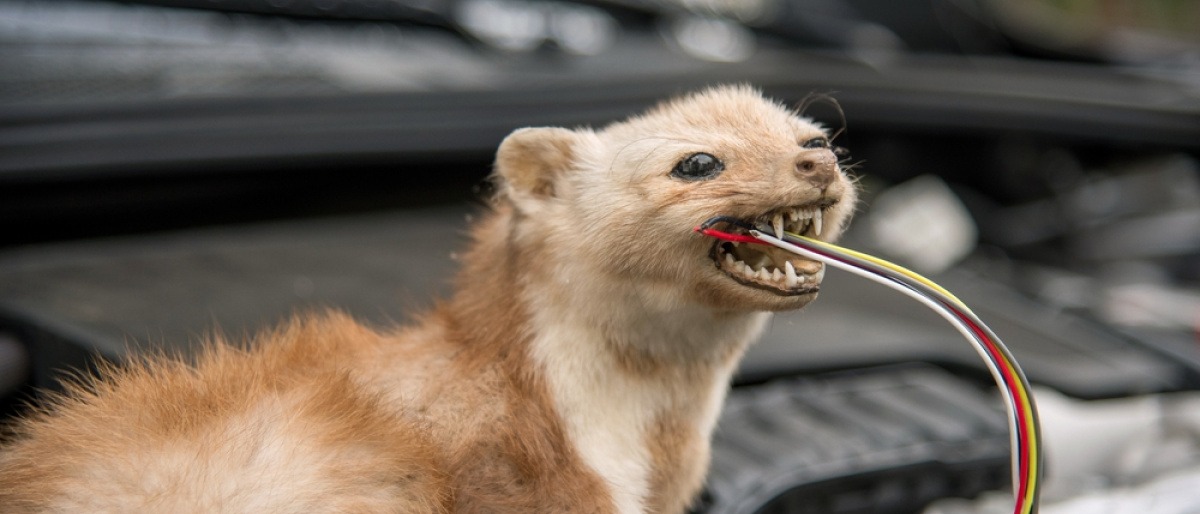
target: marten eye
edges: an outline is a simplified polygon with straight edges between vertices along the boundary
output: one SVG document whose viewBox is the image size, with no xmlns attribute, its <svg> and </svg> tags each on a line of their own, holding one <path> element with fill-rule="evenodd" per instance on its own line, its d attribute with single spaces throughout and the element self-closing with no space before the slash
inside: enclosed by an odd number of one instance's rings
<svg viewBox="0 0 1200 514">
<path fill-rule="evenodd" d="M 831 145 L 830 141 L 824 137 L 817 137 L 805 141 L 801 143 L 801 147 L 810 149 L 817 148 L 829 148 Z"/>
<path fill-rule="evenodd" d="M 724 163 L 711 154 L 703 153 L 697 153 L 689 156 L 677 163 L 670 175 L 687 180 L 705 180 L 714 178 L 724 170 Z"/>
</svg>

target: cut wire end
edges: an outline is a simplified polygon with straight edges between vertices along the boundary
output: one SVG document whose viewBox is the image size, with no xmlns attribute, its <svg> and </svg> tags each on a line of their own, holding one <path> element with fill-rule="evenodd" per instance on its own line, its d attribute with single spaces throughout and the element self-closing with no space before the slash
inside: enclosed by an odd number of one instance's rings
<svg viewBox="0 0 1200 514">
<path fill-rule="evenodd" d="M 716 216 L 707 220 L 700 225 L 694 228 L 694 232 L 719 239 L 732 242 L 768 245 L 769 243 L 747 235 L 741 234 L 736 234 L 711 228 L 718 224 L 723 223 L 741 228 L 747 230 L 755 230 L 751 224 L 737 218 L 729 216 Z"/>
<path fill-rule="evenodd" d="M 708 228 L 695 227 L 694 231 L 704 235 L 727 241 L 752 244 L 767 245 L 768 243 L 750 236 L 730 233 Z"/>
</svg>

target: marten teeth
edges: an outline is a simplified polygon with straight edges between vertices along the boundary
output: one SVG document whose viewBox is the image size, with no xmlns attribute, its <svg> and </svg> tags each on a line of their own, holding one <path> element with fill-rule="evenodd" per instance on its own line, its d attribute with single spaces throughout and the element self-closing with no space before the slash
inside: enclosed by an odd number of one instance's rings
<svg viewBox="0 0 1200 514">
<path fill-rule="evenodd" d="M 775 237 L 782 239 L 784 232 L 788 232 L 803 235 L 818 236 L 823 228 L 823 210 L 817 207 L 803 208 L 798 207 L 781 210 L 772 214 L 767 218 L 759 218 L 770 223 L 770 231 L 774 233 Z"/>
<path fill-rule="evenodd" d="M 731 241 L 721 244 L 720 249 L 724 256 L 718 259 L 718 264 L 721 269 L 742 280 L 750 281 L 787 290 L 796 290 L 819 283 L 823 276 L 823 269 L 814 274 L 800 273 L 792 262 L 773 258 L 770 254 L 754 250 L 738 250 L 740 243 Z M 776 238 L 782 239 L 785 232 L 814 237 L 820 235 L 823 229 L 823 211 L 820 207 L 809 206 L 807 207 L 791 207 L 777 210 L 756 218 L 755 225 L 765 232 L 773 232 Z M 748 259 L 749 263 L 740 259 Z M 782 266 L 777 263 L 782 261 Z"/>
<path fill-rule="evenodd" d="M 808 283 L 819 281 L 818 275 L 802 274 L 797 271 L 791 261 L 785 261 L 782 269 L 777 267 L 771 266 L 764 262 L 758 268 L 740 260 L 731 253 L 725 253 L 722 259 L 724 269 L 747 280 L 767 284 L 771 284 L 782 289 L 795 289 Z"/>
</svg>

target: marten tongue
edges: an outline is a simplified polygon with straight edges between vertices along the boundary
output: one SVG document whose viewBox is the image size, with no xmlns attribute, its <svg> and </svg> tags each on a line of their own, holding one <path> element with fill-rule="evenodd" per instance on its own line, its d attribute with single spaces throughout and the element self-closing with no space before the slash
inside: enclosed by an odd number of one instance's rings
<svg viewBox="0 0 1200 514">
<path fill-rule="evenodd" d="M 822 268 L 822 263 L 803 258 L 779 248 L 762 245 L 739 245 L 731 251 L 738 259 L 757 269 L 769 264 L 775 268 L 784 269 L 785 263 L 790 261 L 797 273 L 806 274 L 817 274 Z"/>
<path fill-rule="evenodd" d="M 815 274 L 821 271 L 823 265 L 819 262 L 803 258 L 791 253 L 775 247 L 765 247 L 760 250 L 766 254 L 776 268 L 782 269 L 786 266 L 784 263 L 790 261 L 795 270 L 799 273 L 810 274 Z"/>
</svg>

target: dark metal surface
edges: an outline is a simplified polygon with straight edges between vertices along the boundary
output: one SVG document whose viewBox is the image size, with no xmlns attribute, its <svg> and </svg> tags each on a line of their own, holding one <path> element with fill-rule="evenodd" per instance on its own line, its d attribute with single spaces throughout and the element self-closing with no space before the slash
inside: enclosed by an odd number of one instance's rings
<svg viewBox="0 0 1200 514">
<path fill-rule="evenodd" d="M 930 500 L 946 497 L 970 497 L 1008 485 L 1009 443 L 1005 413 L 996 398 L 973 383 L 928 366 L 882 368 L 815 378 L 782 380 L 760 386 L 741 388 L 732 393 L 721 416 L 714 441 L 713 462 L 701 511 L 713 514 L 798 513 L 847 514 L 895 514 L 919 512 Z"/>
<path fill-rule="evenodd" d="M 0 254 L 0 331 L 9 331 L 31 345 L 38 385 L 53 385 L 53 367 L 84 365 L 84 356 L 95 353 L 118 360 L 129 350 L 156 346 L 184 352 L 214 329 L 235 336 L 256 332 L 305 309 L 340 308 L 376 324 L 401 320 L 445 290 L 456 265 L 451 255 L 465 243 L 462 235 L 471 206 L 449 207 L 313 221 L 298 221 L 19 249 Z M 749 352 L 740 375 L 741 382 L 755 382 L 778 376 L 906 362 L 930 362 L 983 373 L 981 360 L 956 332 L 924 307 L 871 283 L 830 270 L 818 301 L 804 311 L 776 315 L 762 341 Z M 1185 368 L 1071 315 L 1049 311 L 978 275 L 961 272 L 939 279 L 966 301 L 1005 339 L 1032 379 L 1080 397 L 1102 397 L 1182 388 L 1196 379 Z"/>
</svg>

